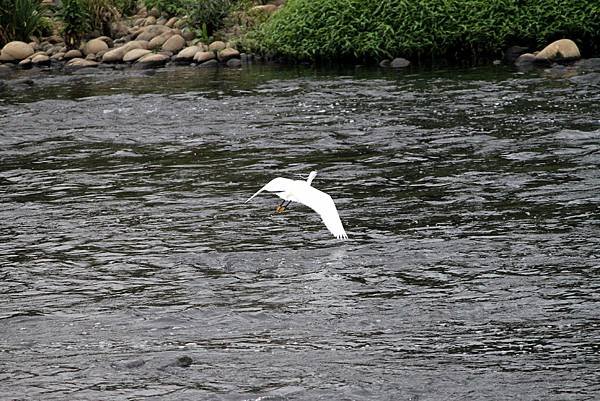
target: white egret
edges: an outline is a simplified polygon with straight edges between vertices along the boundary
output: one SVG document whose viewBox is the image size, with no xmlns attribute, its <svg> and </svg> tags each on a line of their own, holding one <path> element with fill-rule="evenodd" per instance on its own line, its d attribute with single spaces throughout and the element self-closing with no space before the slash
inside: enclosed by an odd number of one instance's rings
<svg viewBox="0 0 600 401">
<path fill-rule="evenodd" d="M 306 181 L 300 180 L 295 180 L 279 177 L 273 179 L 248 199 L 245 203 L 249 202 L 260 193 L 264 191 L 273 192 L 283 200 L 276 208 L 277 213 L 282 213 L 291 202 L 296 202 L 301 203 L 309 207 L 319 214 L 323 222 L 332 234 L 339 239 L 347 239 L 348 237 L 344 229 L 334 202 L 331 196 L 311 186 L 312 181 L 317 175 L 317 171 L 311 171 Z"/>
</svg>

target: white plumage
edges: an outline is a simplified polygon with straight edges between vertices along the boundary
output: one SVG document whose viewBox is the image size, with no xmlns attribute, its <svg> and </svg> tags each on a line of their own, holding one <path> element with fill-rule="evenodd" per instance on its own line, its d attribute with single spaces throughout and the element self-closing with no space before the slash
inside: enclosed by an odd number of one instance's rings
<svg viewBox="0 0 600 401">
<path fill-rule="evenodd" d="M 260 193 L 264 191 L 273 192 L 285 201 L 301 203 L 309 207 L 319 214 L 323 222 L 332 234 L 339 239 L 347 239 L 348 237 L 344 229 L 334 202 L 331 196 L 311 186 L 312 181 L 318 172 L 312 171 L 306 181 L 300 180 L 293 180 L 279 177 L 272 180 L 264 186 L 246 201 L 247 203 Z M 276 211 L 284 210 L 281 204 Z"/>
</svg>

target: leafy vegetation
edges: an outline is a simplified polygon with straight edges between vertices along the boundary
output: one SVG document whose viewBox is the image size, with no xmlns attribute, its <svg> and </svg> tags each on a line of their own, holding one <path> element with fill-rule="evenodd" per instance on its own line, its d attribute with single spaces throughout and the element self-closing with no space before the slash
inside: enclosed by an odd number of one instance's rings
<svg viewBox="0 0 600 401">
<path fill-rule="evenodd" d="M 90 16 L 84 0 L 63 0 L 59 15 L 63 23 L 63 32 L 65 43 L 69 48 L 74 48 L 78 46 L 83 36 L 88 30 L 90 27 Z"/>
<path fill-rule="evenodd" d="M 111 35 L 111 24 L 119 19 L 122 14 L 130 12 L 135 8 L 135 2 L 132 0 L 63 0 L 58 15 L 63 23 L 63 33 L 65 37 L 65 43 L 70 47 L 77 47 L 84 35 L 91 32 L 107 35 Z"/>
<path fill-rule="evenodd" d="M 238 0 L 144 0 L 144 5 L 149 9 L 156 7 L 159 11 L 164 12 L 170 15 L 187 15 L 191 25 L 195 26 L 204 31 L 204 34 L 210 35 L 223 26 L 224 18 L 240 3 L 245 2 Z"/>
<path fill-rule="evenodd" d="M 45 33 L 48 31 L 50 24 L 48 20 L 44 15 L 40 0 L 0 0 L 0 45 L 13 40 L 19 40 L 28 42 L 31 35 L 36 35 Z"/>
<path fill-rule="evenodd" d="M 424 58 L 476 58 L 497 56 L 502 49 L 509 45 L 518 44 L 540 47 L 552 40 L 563 37 L 571 38 L 586 46 L 597 47 L 589 50 L 597 51 L 600 41 L 600 2 L 596 0 L 387 0 L 374 1 L 353 0 L 288 0 L 284 8 L 251 34 L 251 38 L 260 50 L 299 60 L 345 59 L 374 59 L 397 56 Z"/>
</svg>

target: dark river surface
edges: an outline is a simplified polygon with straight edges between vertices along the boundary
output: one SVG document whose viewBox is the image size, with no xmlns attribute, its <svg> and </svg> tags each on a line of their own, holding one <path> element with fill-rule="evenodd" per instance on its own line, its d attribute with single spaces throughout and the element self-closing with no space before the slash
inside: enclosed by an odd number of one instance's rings
<svg viewBox="0 0 600 401">
<path fill-rule="evenodd" d="M 415 69 L 399 73 L 374 69 L 325 70 L 252 66 L 239 70 L 204 70 L 174 67 L 151 72 L 110 70 L 72 73 L 22 72 L 0 84 L 0 400 L 600 400 L 600 73 L 567 69 L 522 73 L 502 67 L 465 69 Z M 333 195 L 350 239 L 336 241 L 312 210 L 295 203 L 283 214 L 274 214 L 279 198 L 267 193 L 244 205 L 245 200 L 274 176 L 302 179 L 313 169 L 320 171 L 312 185 Z"/>
</svg>

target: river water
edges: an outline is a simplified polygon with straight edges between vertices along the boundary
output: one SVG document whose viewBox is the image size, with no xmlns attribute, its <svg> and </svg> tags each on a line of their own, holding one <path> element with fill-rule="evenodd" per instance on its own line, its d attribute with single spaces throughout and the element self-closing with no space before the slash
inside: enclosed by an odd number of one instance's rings
<svg viewBox="0 0 600 401">
<path fill-rule="evenodd" d="M 21 72 L 0 86 L 0 400 L 30 400 L 594 400 L 600 393 L 600 73 L 562 69 L 524 73 L 503 68 L 412 70 L 399 73 L 374 69 L 326 70 L 255 66 L 237 70 L 162 69 L 157 71 L 105 70 L 72 73 Z M 283 214 L 274 214 L 279 198 L 265 193 L 246 205 L 243 201 L 275 176 L 302 179 L 313 169 L 319 172 L 312 185 L 333 195 L 350 240 L 336 241 L 312 210 L 295 203 Z"/>
</svg>

